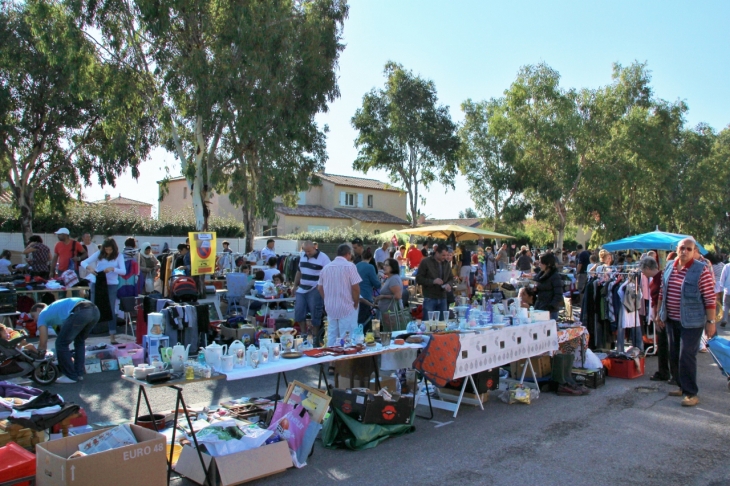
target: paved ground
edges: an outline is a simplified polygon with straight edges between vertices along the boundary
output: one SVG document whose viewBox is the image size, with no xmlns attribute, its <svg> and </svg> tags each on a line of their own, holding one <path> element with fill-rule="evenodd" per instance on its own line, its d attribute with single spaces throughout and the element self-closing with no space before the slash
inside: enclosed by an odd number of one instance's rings
<svg viewBox="0 0 730 486">
<path fill-rule="evenodd" d="M 415 433 L 387 441 L 374 449 L 357 452 L 325 450 L 319 441 L 308 466 L 261 480 L 255 484 L 333 484 L 344 481 L 374 484 L 434 484 L 555 485 L 572 484 L 610 485 L 639 482 L 648 485 L 730 485 L 730 408 L 727 381 L 707 353 L 699 357 L 700 405 L 689 409 L 680 407 L 680 398 L 667 397 L 668 385 L 652 382 L 647 378 L 656 370 L 656 358 L 647 358 L 647 376 L 634 380 L 607 379 L 607 385 L 585 397 L 560 397 L 545 392 L 532 405 L 508 405 L 499 401 L 493 391 L 484 411 L 466 406 L 454 420 L 449 412 L 437 410 L 433 422 L 417 419 Z M 136 396 L 131 385 L 116 379 L 112 372 L 88 375 L 84 382 L 74 385 L 56 385 L 51 388 L 67 400 L 82 404 L 87 410 L 91 421 L 113 420 L 133 417 Z M 275 377 L 187 386 L 184 394 L 189 404 L 217 403 L 230 397 L 270 395 L 275 388 Z M 168 389 L 152 390 L 151 398 L 154 409 L 172 408 L 174 396 Z M 316 370 L 301 370 L 288 377 L 316 385 Z M 186 480 L 177 479 L 175 485 L 191 484 Z"/>
</svg>

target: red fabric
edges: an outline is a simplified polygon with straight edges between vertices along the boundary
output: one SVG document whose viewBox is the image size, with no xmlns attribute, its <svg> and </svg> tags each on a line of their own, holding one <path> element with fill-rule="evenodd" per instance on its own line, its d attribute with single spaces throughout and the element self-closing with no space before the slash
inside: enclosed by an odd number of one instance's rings
<svg viewBox="0 0 730 486">
<path fill-rule="evenodd" d="M 408 262 L 408 266 L 412 269 L 417 268 L 423 258 L 422 252 L 414 245 L 410 247 L 410 248 L 407 254 L 406 258 Z"/>
<path fill-rule="evenodd" d="M 456 369 L 456 361 L 460 351 L 460 341 L 458 333 L 450 333 L 446 334 L 433 334 L 426 348 L 421 352 L 413 363 L 413 367 L 417 370 L 421 371 L 427 379 L 439 387 L 443 387 L 448 383 L 453 380 Z"/>
<path fill-rule="evenodd" d="M 652 308 L 657 309 L 658 305 L 658 301 L 660 294 L 662 278 L 663 278 L 663 272 L 659 271 L 652 279 L 649 286 L 650 290 L 651 302 Z"/>
<path fill-rule="evenodd" d="M 669 278 L 666 304 L 668 317 L 675 320 L 681 320 L 680 306 L 681 298 L 681 288 L 688 269 L 694 264 L 694 260 L 690 260 L 688 264 L 680 269 L 678 257 L 674 262 L 674 268 Z M 699 286 L 706 309 L 715 309 L 715 304 L 716 296 L 714 290 L 715 285 L 714 280 L 708 266 L 706 264 L 699 278 Z"/>
<path fill-rule="evenodd" d="M 137 306 L 136 333 L 136 344 L 142 346 L 142 340 L 143 336 L 147 335 L 147 323 L 145 318 L 143 305 L 139 305 Z"/>
<path fill-rule="evenodd" d="M 77 241 L 71 239 L 69 244 L 65 244 L 60 241 L 57 242 L 54 248 L 54 252 L 58 257 L 57 261 L 59 272 L 60 274 L 69 269 L 69 263 L 72 257 L 73 256 L 77 256 L 85 251 L 84 247 Z M 75 251 L 73 250 L 75 245 Z"/>
</svg>

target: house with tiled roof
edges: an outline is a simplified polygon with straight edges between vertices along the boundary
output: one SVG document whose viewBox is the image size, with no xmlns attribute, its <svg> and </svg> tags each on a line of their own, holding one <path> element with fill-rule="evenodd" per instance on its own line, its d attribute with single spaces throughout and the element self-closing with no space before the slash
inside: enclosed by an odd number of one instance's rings
<svg viewBox="0 0 730 486">
<path fill-rule="evenodd" d="M 298 194 L 297 206 L 291 207 L 286 206 L 277 200 L 276 219 L 270 223 L 266 221 L 258 221 L 257 235 L 281 236 L 304 231 L 328 230 L 340 227 L 356 227 L 368 232 L 379 233 L 408 226 L 406 196 L 404 191 L 387 183 L 373 179 L 324 173 L 316 174 L 317 184 L 310 186 L 309 190 Z M 192 207 L 192 201 L 186 179 L 179 177 L 167 180 L 167 190 L 161 192 L 159 209 L 172 208 Z M 211 197 L 209 208 L 212 215 L 231 217 L 242 221 L 242 210 L 232 205 L 226 194 L 216 194 Z"/>
<path fill-rule="evenodd" d="M 105 198 L 97 201 L 91 201 L 91 204 L 108 204 L 113 205 L 124 211 L 131 210 L 137 212 L 140 216 L 150 218 L 152 217 L 152 204 L 123 197 L 119 194 L 118 198 L 112 198 L 109 194 L 105 194 Z"/>
<path fill-rule="evenodd" d="M 470 227 L 475 228 L 481 228 L 481 220 L 478 218 L 455 218 L 451 219 L 425 219 L 421 222 L 419 222 L 419 226 L 422 225 L 457 225 Z"/>
</svg>

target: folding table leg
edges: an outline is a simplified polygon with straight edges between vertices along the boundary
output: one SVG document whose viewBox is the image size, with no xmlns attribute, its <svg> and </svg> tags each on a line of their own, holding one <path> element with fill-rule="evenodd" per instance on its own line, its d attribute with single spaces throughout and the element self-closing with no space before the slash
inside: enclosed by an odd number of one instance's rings
<svg viewBox="0 0 730 486">
<path fill-rule="evenodd" d="M 429 405 L 430 415 L 429 417 L 418 415 L 416 415 L 416 417 L 428 420 L 432 420 L 434 416 L 433 410 L 430 393 L 428 384 L 428 380 L 425 375 L 421 375 L 423 376 L 424 385 L 426 386 L 426 393 Z"/>
<path fill-rule="evenodd" d="M 324 369 L 324 364 L 320 364 L 320 369 L 318 385 L 318 389 L 320 389 L 322 380 L 323 378 L 325 384 L 326 390 L 328 394 L 330 393 L 329 388 L 329 386 L 325 370 Z"/>
<path fill-rule="evenodd" d="M 469 375 L 469 380 L 471 383 L 474 391 L 475 391 L 478 398 L 477 399 L 479 403 L 481 410 L 484 410 L 483 404 L 476 385 L 473 379 L 473 375 Z"/>
<path fill-rule="evenodd" d="M 465 379 L 461 389 L 459 397 L 456 404 L 456 407 L 453 416 L 455 419 L 456 417 L 462 401 L 466 386 L 469 380 Z"/>
<path fill-rule="evenodd" d="M 191 432 L 190 435 L 192 436 L 194 444 L 198 454 L 201 465 L 205 474 L 205 480 L 203 486 L 209 483 L 209 468 L 207 468 L 198 444 L 196 434 L 189 416 L 187 412 L 187 407 L 184 401 L 182 392 L 182 388 L 175 386 L 169 386 L 177 391 L 178 403 L 182 405 L 187 422 Z"/>
<path fill-rule="evenodd" d="M 380 391 L 380 385 L 379 368 L 376 355 L 372 355 L 372 359 L 374 368 L 375 377 L 376 391 Z"/>
</svg>

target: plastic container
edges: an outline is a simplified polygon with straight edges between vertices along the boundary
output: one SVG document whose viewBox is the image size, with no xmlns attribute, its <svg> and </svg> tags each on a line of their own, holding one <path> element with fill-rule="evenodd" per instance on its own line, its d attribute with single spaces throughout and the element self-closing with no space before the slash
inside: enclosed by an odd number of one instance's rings
<svg viewBox="0 0 730 486">
<path fill-rule="evenodd" d="M 0 483 L 10 482 L 16 480 L 24 478 L 34 478 L 36 474 L 36 456 L 32 453 L 26 450 L 14 442 L 9 442 L 8 444 L 0 448 Z M 28 480 L 27 482 L 17 483 L 16 486 L 28 486 L 32 483 Z"/>
<path fill-rule="evenodd" d="M 134 364 L 136 366 L 144 362 L 144 348 L 136 343 L 124 343 L 115 345 L 116 350 L 115 355 L 116 359 L 126 356 L 131 357 Z"/>
<path fill-rule="evenodd" d="M 254 285 L 255 291 L 256 289 L 257 294 L 263 294 L 263 292 L 264 284 L 267 282 L 263 281 L 255 281 Z"/>
<path fill-rule="evenodd" d="M 611 377 L 627 379 L 633 379 L 644 375 L 645 369 L 645 358 L 640 356 L 640 371 L 636 369 L 636 364 L 634 360 L 630 360 L 615 358 L 609 358 L 611 362 L 611 367 L 608 371 L 608 376 Z"/>
</svg>

